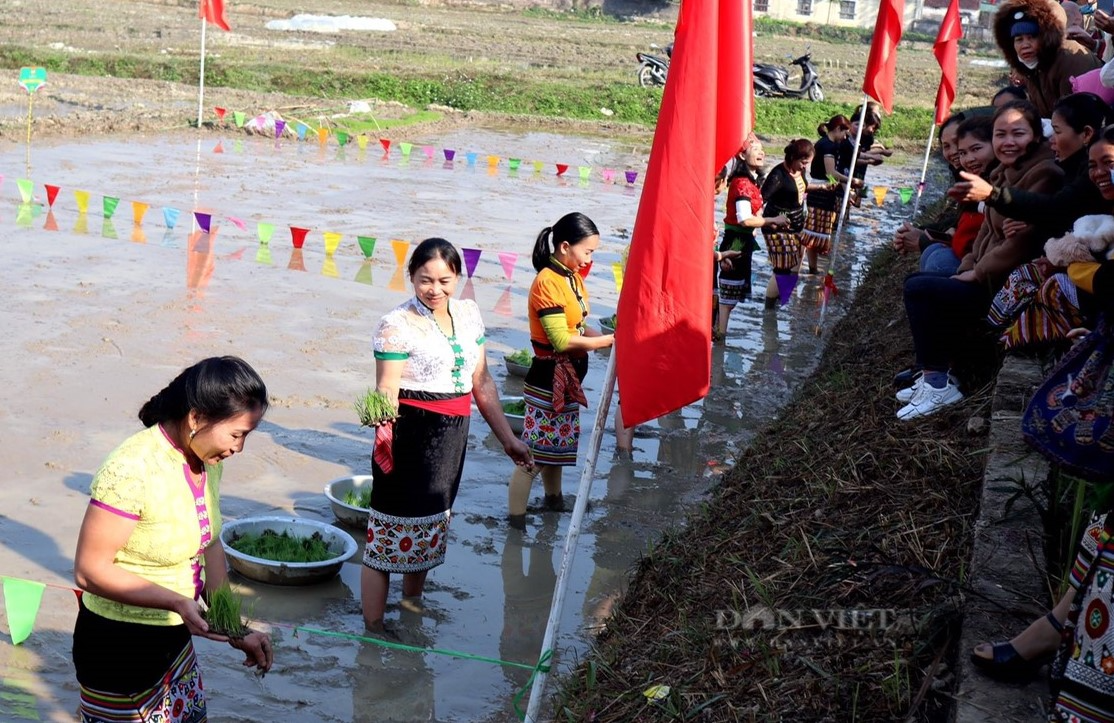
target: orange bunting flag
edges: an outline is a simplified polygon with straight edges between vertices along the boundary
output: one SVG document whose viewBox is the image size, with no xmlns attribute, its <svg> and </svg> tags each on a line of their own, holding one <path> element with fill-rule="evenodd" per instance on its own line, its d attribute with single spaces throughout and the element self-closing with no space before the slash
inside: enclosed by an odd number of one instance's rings
<svg viewBox="0 0 1114 723">
<path fill-rule="evenodd" d="M 399 292 L 405 292 L 405 273 L 401 266 L 397 268 L 388 284 L 388 290 Z"/>
<path fill-rule="evenodd" d="M 149 205 L 143 202 L 137 201 L 132 201 L 133 219 L 134 226 L 138 226 L 142 225 L 145 215 L 149 207 Z"/>
<path fill-rule="evenodd" d="M 225 31 L 230 31 L 231 29 L 227 19 L 224 4 L 224 0 L 200 0 L 199 17 L 203 20 L 216 26 Z"/>
<path fill-rule="evenodd" d="M 398 267 L 402 267 L 406 259 L 410 245 L 406 240 L 392 239 L 391 242 L 396 259 L 396 264 Z"/>
</svg>

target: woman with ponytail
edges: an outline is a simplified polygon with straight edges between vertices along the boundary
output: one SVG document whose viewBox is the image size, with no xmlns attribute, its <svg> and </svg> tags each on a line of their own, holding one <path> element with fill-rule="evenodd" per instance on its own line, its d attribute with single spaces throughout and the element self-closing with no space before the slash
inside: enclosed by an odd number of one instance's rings
<svg viewBox="0 0 1114 723">
<path fill-rule="evenodd" d="M 836 115 L 818 127 L 819 138 L 814 145 L 814 153 L 809 170 L 813 188 L 807 194 L 808 213 L 801 237 L 806 256 L 809 274 L 817 274 L 818 255 L 829 255 L 831 249 L 831 238 L 839 208 L 837 189 L 848 183 L 857 188 L 863 184 L 840 171 L 837 167 L 841 143 L 847 139 L 851 126 L 850 122 L 844 115 Z"/>
<path fill-rule="evenodd" d="M 206 706 L 192 635 L 225 642 L 245 653 L 245 664 L 266 673 L 274 660 L 270 637 L 257 631 L 235 640 L 209 632 L 200 601 L 228 582 L 226 558 L 220 539 L 219 490 L 224 460 L 242 450 L 247 436 L 258 426 L 268 406 L 267 391 L 258 374 L 243 360 L 228 356 L 206 359 L 185 370 L 143 406 L 138 415 L 145 428 L 116 447 L 95 475 L 75 554 L 74 580 L 81 589 L 72 653 L 80 689 L 79 720 L 83 723 L 160 721 L 190 723 L 206 720 Z"/>
<path fill-rule="evenodd" d="M 523 386 L 526 405 L 523 439 L 533 452 L 534 467 L 516 467 L 509 484 L 508 502 L 510 524 L 521 529 L 525 526 L 525 514 L 532 484 L 538 474 L 542 475 L 546 508 L 562 510 L 561 467 L 576 465 L 580 429 L 579 406 L 588 404 L 580 386 L 587 372 L 589 351 L 611 347 L 614 337 L 586 327 L 589 310 L 588 296 L 581 273 L 587 269 L 601 241 L 595 223 L 583 214 L 574 211 L 539 233 L 532 254 L 532 262 L 537 274 L 529 292 L 528 315 L 534 357 Z"/>
</svg>

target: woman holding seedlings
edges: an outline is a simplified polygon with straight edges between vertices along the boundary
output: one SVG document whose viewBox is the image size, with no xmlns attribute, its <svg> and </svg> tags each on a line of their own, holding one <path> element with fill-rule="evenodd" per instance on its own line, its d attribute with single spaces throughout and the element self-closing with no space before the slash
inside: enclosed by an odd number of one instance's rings
<svg viewBox="0 0 1114 723">
<path fill-rule="evenodd" d="M 540 473 L 542 477 L 546 508 L 564 510 L 561 482 L 562 467 L 576 465 L 580 429 L 579 406 L 588 404 L 580 386 L 587 372 L 589 351 L 611 347 L 615 336 L 585 326 L 589 310 L 587 290 L 580 272 L 589 266 L 601 240 L 595 224 L 584 214 L 574 212 L 564 216 L 551 227 L 544 228 L 536 239 L 532 255 L 532 264 L 538 273 L 530 289 L 528 304 L 528 316 L 534 357 L 524 383 L 526 405 L 523 438 L 532 450 L 537 466 L 516 468 L 510 480 L 508 495 L 509 517 L 512 526 L 524 529 L 526 509 L 533 480 Z"/>
<path fill-rule="evenodd" d="M 390 573 L 403 573 L 403 604 L 418 609 L 428 571 L 444 562 L 451 510 L 459 488 L 467 444 L 472 398 L 507 453 L 516 463 L 529 468 L 533 463 L 529 449 L 511 431 L 486 363 L 484 325 L 475 301 L 451 301 L 462 270 L 461 256 L 448 240 L 430 237 L 417 246 L 407 266 L 416 296 L 384 315 L 374 337 L 377 397 L 386 397 L 387 414 L 373 414 L 369 421 L 377 427 L 373 464 L 374 478 L 361 583 L 362 611 L 368 630 L 382 633 Z"/>
<path fill-rule="evenodd" d="M 199 601 L 227 583 L 226 556 L 218 539 L 222 521 L 218 504 L 223 460 L 242 450 L 247 436 L 256 428 L 268 406 L 265 384 L 249 365 L 236 357 L 208 358 L 188 368 L 140 408 L 139 418 L 146 428 L 128 438 L 110 454 L 92 481 L 90 502 L 81 527 L 75 557 L 75 581 L 82 590 L 73 641 L 73 659 L 80 688 L 79 719 L 84 723 L 167 721 L 186 723 L 206 720 L 206 705 L 191 636 L 197 635 L 225 642 L 245 653 L 245 664 L 266 672 L 273 663 L 273 647 L 267 634 L 252 631 L 243 637 L 231 638 L 211 632 Z"/>
</svg>

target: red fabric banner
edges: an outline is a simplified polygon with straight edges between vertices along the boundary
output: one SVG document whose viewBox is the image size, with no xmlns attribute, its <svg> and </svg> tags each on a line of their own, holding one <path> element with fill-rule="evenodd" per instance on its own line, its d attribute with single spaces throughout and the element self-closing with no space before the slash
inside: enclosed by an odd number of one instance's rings
<svg viewBox="0 0 1114 723">
<path fill-rule="evenodd" d="M 958 0 L 951 0 L 934 44 L 933 52 L 941 68 L 942 73 L 936 101 L 935 114 L 935 123 L 938 125 L 944 122 L 948 117 L 957 92 L 957 67 L 958 43 L 963 34 Z"/>
<path fill-rule="evenodd" d="M 745 0 L 685 0 L 681 6 L 671 66 L 661 105 L 644 186 L 636 218 L 623 291 L 619 301 L 615 350 L 624 424 L 629 427 L 674 411 L 707 395 L 711 369 L 711 301 L 714 175 L 741 146 L 751 128 L 744 106 L 744 90 L 751 90 L 750 65 L 741 59 L 752 47 L 750 3 Z"/>
<path fill-rule="evenodd" d="M 902 34 L 904 7 L 904 0 L 881 0 L 866 69 L 863 88 L 865 94 L 881 103 L 887 114 L 893 113 L 894 84 L 896 71 L 897 47 Z"/>
<path fill-rule="evenodd" d="M 226 31 L 230 31 L 231 29 L 226 17 L 224 4 L 224 0 L 200 0 L 199 11 L 199 18 L 200 18 Z"/>
</svg>

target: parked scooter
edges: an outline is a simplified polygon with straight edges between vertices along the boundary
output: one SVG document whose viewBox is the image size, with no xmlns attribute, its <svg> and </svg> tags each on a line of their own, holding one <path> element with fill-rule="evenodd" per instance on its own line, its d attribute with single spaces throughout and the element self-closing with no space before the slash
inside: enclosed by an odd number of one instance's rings
<svg viewBox="0 0 1114 723">
<path fill-rule="evenodd" d="M 789 71 L 785 67 L 769 64 L 757 64 L 753 66 L 755 97 L 779 98 L 799 98 L 806 97 L 813 102 L 821 102 L 824 97 L 817 70 L 811 60 L 811 51 L 791 61 L 791 65 L 801 66 L 802 75 L 799 88 L 789 88 Z"/>
<path fill-rule="evenodd" d="M 672 42 L 664 48 L 666 57 L 642 53 L 637 53 L 636 57 L 640 64 L 638 72 L 638 80 L 641 87 L 660 86 L 665 85 L 667 75 L 673 47 Z M 655 45 L 651 45 L 655 49 L 659 48 Z"/>
</svg>

